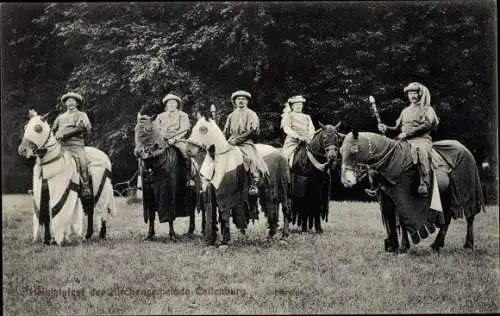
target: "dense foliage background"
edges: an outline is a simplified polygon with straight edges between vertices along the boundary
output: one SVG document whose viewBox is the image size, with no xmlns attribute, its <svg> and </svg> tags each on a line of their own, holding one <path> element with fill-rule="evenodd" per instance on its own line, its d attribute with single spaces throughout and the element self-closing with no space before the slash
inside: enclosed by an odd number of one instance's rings
<svg viewBox="0 0 500 316">
<path fill-rule="evenodd" d="M 325 123 L 343 122 L 344 132 L 355 126 L 368 131 L 376 131 L 376 122 L 369 109 L 368 95 L 376 96 L 383 121 L 391 126 L 407 102 L 402 90 L 410 81 L 418 81 L 430 88 L 433 105 L 442 121 L 434 139 L 458 139 L 474 153 L 478 164 L 487 159 L 497 169 L 496 70 L 496 6 L 494 1 L 470 1 L 466 2 L 439 2 L 257 3 L 233 2 L 201 3 L 139 3 L 1 4 L 2 35 L 2 192 L 25 192 L 30 187 L 32 162 L 20 160 L 16 151 L 29 107 L 43 113 L 54 108 L 62 94 L 69 90 L 80 92 L 86 97 L 85 109 L 95 126 L 87 144 L 104 150 L 111 157 L 115 182 L 130 178 L 136 169 L 133 153 L 133 129 L 137 112 L 143 104 L 159 104 L 166 93 L 172 92 L 183 97 L 185 111 L 192 112 L 196 107 L 213 104 L 217 106 L 220 121 L 224 121 L 231 108 L 229 97 L 234 90 L 243 89 L 250 91 L 254 97 L 250 106 L 259 113 L 263 127 L 261 141 L 279 146 L 279 121 L 283 103 L 290 95 L 303 94 L 307 100 L 305 111 Z"/>
</svg>

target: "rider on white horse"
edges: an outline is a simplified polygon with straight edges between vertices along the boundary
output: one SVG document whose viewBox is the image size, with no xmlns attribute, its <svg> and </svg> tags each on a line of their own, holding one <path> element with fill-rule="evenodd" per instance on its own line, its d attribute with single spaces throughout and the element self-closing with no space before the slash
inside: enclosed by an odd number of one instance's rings
<svg viewBox="0 0 500 316">
<path fill-rule="evenodd" d="M 261 176 L 265 176 L 269 173 L 266 165 L 262 158 L 257 153 L 253 139 L 259 132 L 259 118 L 255 112 L 248 108 L 248 104 L 252 94 L 246 91 L 241 90 L 234 92 L 231 96 L 231 100 L 235 108 L 233 112 L 229 114 L 223 132 L 229 143 L 229 144 L 238 146 L 249 161 L 250 165 L 249 167 L 252 178 L 252 182 L 249 189 L 249 195 L 256 196 L 259 192 L 257 186 Z"/>
<path fill-rule="evenodd" d="M 84 136 L 91 131 L 92 126 L 86 113 L 82 111 L 78 110 L 78 106 L 82 107 L 83 102 L 83 98 L 79 93 L 70 92 L 65 94 L 61 98 L 62 104 L 66 105 L 67 111 L 59 115 L 55 120 L 52 128 L 56 138 L 61 144 L 63 148 L 69 151 L 76 161 L 81 178 L 81 188 L 80 193 L 83 200 L 88 200 L 93 198 L 89 183 L 89 178 L 88 166 L 89 162 L 84 150 L 85 145 L 84 140 Z"/>
</svg>

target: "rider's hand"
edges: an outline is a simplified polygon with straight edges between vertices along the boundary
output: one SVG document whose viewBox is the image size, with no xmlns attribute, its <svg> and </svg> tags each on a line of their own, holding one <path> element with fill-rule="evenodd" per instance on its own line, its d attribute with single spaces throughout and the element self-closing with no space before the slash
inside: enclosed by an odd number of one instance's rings
<svg viewBox="0 0 500 316">
<path fill-rule="evenodd" d="M 59 141 L 63 140 L 65 138 L 60 134 L 59 134 L 55 136 L 56 140 Z"/>
<path fill-rule="evenodd" d="M 168 139 L 167 141 L 168 145 L 173 145 L 178 141 L 175 139 Z"/>
<path fill-rule="evenodd" d="M 405 140 L 407 138 L 407 134 L 403 132 L 401 132 L 397 137 L 397 139 L 401 140 Z"/>
<path fill-rule="evenodd" d="M 377 125 L 379 126 L 378 127 L 379 131 L 385 134 L 387 130 L 387 126 L 385 124 L 381 123 Z"/>
<path fill-rule="evenodd" d="M 133 153 L 135 157 L 138 157 L 139 156 L 140 150 L 138 148 L 134 148 L 134 149 Z"/>
<path fill-rule="evenodd" d="M 236 141 L 235 137 L 231 136 L 228 140 L 228 142 L 229 144 L 234 146 L 235 144 L 236 146 Z"/>
</svg>

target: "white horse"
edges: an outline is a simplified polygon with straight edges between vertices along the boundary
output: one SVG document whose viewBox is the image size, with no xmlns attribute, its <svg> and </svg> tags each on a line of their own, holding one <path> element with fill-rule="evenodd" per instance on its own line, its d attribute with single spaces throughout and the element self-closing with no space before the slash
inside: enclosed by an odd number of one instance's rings
<svg viewBox="0 0 500 316">
<path fill-rule="evenodd" d="M 70 241 L 73 233 L 81 238 L 83 230 L 83 210 L 82 203 L 78 195 L 80 179 L 76 163 L 70 153 L 64 150 L 54 136 L 50 126 L 43 117 L 38 115 L 35 111 L 29 110 L 30 121 L 26 124 L 22 141 L 18 149 L 19 155 L 29 158 L 36 156 L 36 163 L 33 169 L 33 193 L 34 203 L 33 226 L 33 242 L 39 241 L 41 237 L 41 230 L 44 229 L 44 244 L 50 244 L 52 235 L 56 244 L 61 245 L 64 240 Z M 101 239 L 106 237 L 106 223 L 110 217 L 116 215 L 116 208 L 112 185 L 110 177 L 111 173 L 111 163 L 106 154 L 95 148 L 85 146 L 85 151 L 89 159 L 89 173 L 91 178 L 94 201 L 94 209 L 88 211 L 88 224 L 86 238 L 89 239 L 92 235 L 94 227 L 93 217 L 95 213 Z"/>
<path fill-rule="evenodd" d="M 206 181 L 203 185 L 205 189 L 207 203 L 206 212 L 205 236 L 209 244 L 213 244 L 216 238 L 215 233 L 217 220 L 213 206 L 217 206 L 220 211 L 219 221 L 221 226 L 222 244 L 226 244 L 230 241 L 229 220 L 231 216 L 237 228 L 244 234 L 249 222 L 259 217 L 254 212 L 257 201 L 251 201 L 248 192 L 249 178 L 244 163 L 244 157 L 242 151 L 236 146 L 230 145 L 214 120 L 201 117 L 192 129 L 190 137 L 186 140 L 187 144 L 186 153 L 192 157 L 197 156 L 201 148 L 205 153 L 204 161 L 200 163 L 199 173 Z M 277 232 L 280 205 L 283 215 L 284 222 L 282 237 L 287 238 L 289 234 L 289 224 L 290 216 L 288 196 L 290 185 L 290 176 L 287 161 L 279 149 L 263 144 L 255 144 L 257 151 L 264 161 L 269 171 L 266 179 L 259 181 L 259 192 L 258 201 L 268 221 L 269 231 L 268 238 L 272 238 Z M 210 148 L 214 148 L 213 158 L 211 157 Z"/>
</svg>

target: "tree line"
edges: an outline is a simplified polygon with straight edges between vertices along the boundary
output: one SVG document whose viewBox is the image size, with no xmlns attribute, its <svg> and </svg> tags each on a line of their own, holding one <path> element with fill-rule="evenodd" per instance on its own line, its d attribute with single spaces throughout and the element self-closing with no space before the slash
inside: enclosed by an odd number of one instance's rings
<svg viewBox="0 0 500 316">
<path fill-rule="evenodd" d="M 85 109 L 95 126 L 86 143 L 107 152 L 113 164 L 113 175 L 116 182 L 130 178 L 137 166 L 133 153 L 133 131 L 137 111 L 144 105 L 159 105 L 163 96 L 171 92 L 183 97 L 183 109 L 190 114 L 200 107 L 216 104 L 220 121 L 224 121 L 232 107 L 229 97 L 234 90 L 244 89 L 254 95 L 250 106 L 259 114 L 262 126 L 260 141 L 275 145 L 280 145 L 280 116 L 284 102 L 292 95 L 302 94 L 307 100 L 304 111 L 311 114 L 315 123 L 342 123 L 345 132 L 354 127 L 367 131 L 376 131 L 376 121 L 370 110 L 367 96 L 374 95 L 383 121 L 392 125 L 407 101 L 402 88 L 410 82 L 419 81 L 431 91 L 431 102 L 442 122 L 433 139 L 457 139 L 472 151 L 478 163 L 487 160 L 496 167 L 496 58 L 495 27 L 496 7 L 493 1 L 465 2 L 284 2 L 94 3 L 2 4 L 2 144 L 3 192 L 24 192 L 30 186 L 32 162 L 21 161 L 16 152 L 29 107 L 43 113 L 55 109 L 60 96 L 70 89 L 85 96 Z"/>
</svg>

